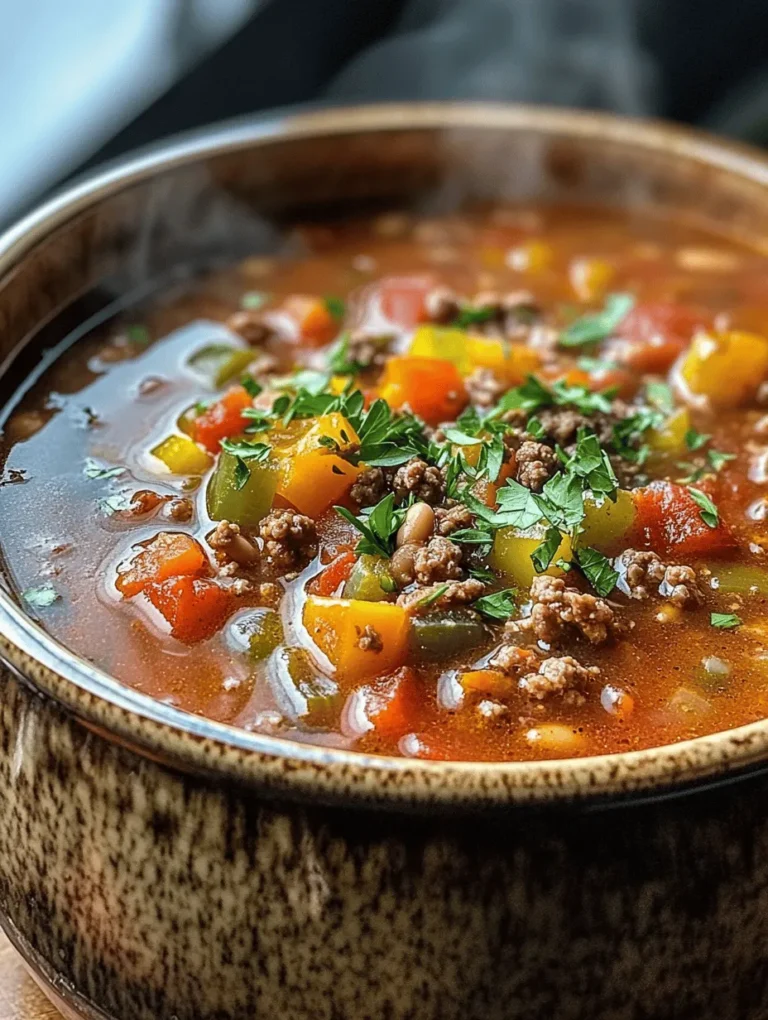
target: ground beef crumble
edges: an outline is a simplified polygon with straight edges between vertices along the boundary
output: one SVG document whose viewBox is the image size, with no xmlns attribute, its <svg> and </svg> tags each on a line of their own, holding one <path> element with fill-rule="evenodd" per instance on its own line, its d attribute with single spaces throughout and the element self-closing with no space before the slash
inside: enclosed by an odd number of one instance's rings
<svg viewBox="0 0 768 1020">
<path fill-rule="evenodd" d="M 462 577 L 462 549 L 447 538 L 440 536 L 435 536 L 425 545 L 417 549 L 414 556 L 414 571 L 416 581 L 420 584 L 426 586 L 439 582 L 458 580 Z"/>
<path fill-rule="evenodd" d="M 351 488 L 350 493 L 352 500 L 362 507 L 375 506 L 386 494 L 388 489 L 386 475 L 380 467 L 366 468 L 359 474 Z"/>
<path fill-rule="evenodd" d="M 369 651 L 375 653 L 381 652 L 383 648 L 383 642 L 379 633 L 372 625 L 366 625 L 363 629 L 361 634 L 357 642 L 357 647 L 364 651 Z"/>
<path fill-rule="evenodd" d="M 422 458 L 413 458 L 405 464 L 399 467 L 395 473 L 393 480 L 393 489 L 398 502 L 404 502 L 412 493 L 416 501 L 422 501 L 434 506 L 442 501 L 445 490 L 445 483 L 442 473 L 437 467 L 429 465 Z"/>
<path fill-rule="evenodd" d="M 619 629 L 614 610 L 604 599 L 567 586 L 562 578 L 542 575 L 534 578 L 530 590 L 532 605 L 530 616 L 521 620 L 508 622 L 507 627 L 511 633 L 532 632 L 538 640 L 550 645 L 556 643 L 568 630 L 575 631 L 592 644 L 605 644 Z"/>
<path fill-rule="evenodd" d="M 506 388 L 505 384 L 500 380 L 491 369 L 478 367 L 464 380 L 467 393 L 472 404 L 485 410 L 495 405 Z"/>
<path fill-rule="evenodd" d="M 557 459 L 552 449 L 541 442 L 525 440 L 516 451 L 516 478 L 519 483 L 529 489 L 538 492 L 557 469 Z"/>
<path fill-rule="evenodd" d="M 263 551 L 265 556 L 275 568 L 288 570 L 293 569 L 315 554 L 317 546 L 317 535 L 315 523 L 311 518 L 289 509 L 272 510 L 260 523 L 259 533 L 264 543 Z"/>
<path fill-rule="evenodd" d="M 559 657 L 550 657 L 543 660 L 540 664 L 537 671 L 526 674 L 519 681 L 519 688 L 532 698 L 539 701 L 552 696 L 562 696 L 569 704 L 580 704 L 585 700 L 583 690 L 589 683 L 600 676 L 600 669 L 595 666 L 585 667 L 570 655 Z"/>
<path fill-rule="evenodd" d="M 464 504 L 457 504 L 451 507 L 445 506 L 435 508 L 435 532 L 439 535 L 446 537 L 461 529 L 472 528 L 473 520 L 471 511 Z"/>
<path fill-rule="evenodd" d="M 473 577 L 464 581 L 458 581 L 432 585 L 426 588 L 422 587 L 400 594 L 396 603 L 415 613 L 419 613 L 421 604 L 424 612 L 431 612 L 436 609 L 448 609 L 469 605 L 482 595 L 485 590 L 485 586 L 483 582 Z M 431 601 L 432 596 L 436 595 L 442 588 L 446 589 L 435 600 Z"/>
<path fill-rule="evenodd" d="M 688 565 L 665 565 L 655 552 L 630 549 L 624 552 L 619 559 L 618 566 L 623 572 L 623 582 L 621 586 L 630 597 L 637 600 L 644 600 L 656 593 L 669 599 L 672 604 L 684 609 L 701 605 L 703 597 L 695 570 Z"/>
</svg>

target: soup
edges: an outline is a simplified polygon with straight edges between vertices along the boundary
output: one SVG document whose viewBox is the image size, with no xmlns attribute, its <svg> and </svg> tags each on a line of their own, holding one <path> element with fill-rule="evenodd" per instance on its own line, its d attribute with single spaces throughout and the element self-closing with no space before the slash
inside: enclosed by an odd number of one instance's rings
<svg viewBox="0 0 768 1020">
<path fill-rule="evenodd" d="M 55 637 L 126 684 L 192 713 L 251 729 L 331 746 L 425 758 L 516 760 L 578 756 L 654 746 L 757 720 L 768 712 L 768 304 L 764 257 L 684 223 L 586 208 L 510 208 L 436 220 L 393 214 L 366 221 L 298 228 L 280 255 L 250 259 L 135 306 L 90 331 L 22 387 L 5 412 L 1 501 L 5 565 L 22 603 Z"/>
</svg>

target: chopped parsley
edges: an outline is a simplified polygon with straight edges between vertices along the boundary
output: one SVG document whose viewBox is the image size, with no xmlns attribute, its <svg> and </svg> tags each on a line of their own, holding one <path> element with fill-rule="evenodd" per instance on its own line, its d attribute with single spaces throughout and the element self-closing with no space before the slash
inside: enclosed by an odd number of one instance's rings
<svg viewBox="0 0 768 1020">
<path fill-rule="evenodd" d="M 414 607 L 425 608 L 430 606 L 435 603 L 448 591 L 449 585 L 447 584 L 442 584 L 433 591 L 430 592 L 416 602 Z"/>
<path fill-rule="evenodd" d="M 719 521 L 719 513 L 717 507 L 707 495 L 700 490 L 689 485 L 687 488 L 692 498 L 700 509 L 700 514 L 701 518 L 707 526 L 713 529 L 718 527 Z"/>
<path fill-rule="evenodd" d="M 344 301 L 337 296 L 329 295 L 324 298 L 324 306 L 333 319 L 339 322 L 343 320 L 346 313 L 346 305 Z"/>
<path fill-rule="evenodd" d="M 707 444 L 712 437 L 710 435 L 698 432 L 695 428 L 690 428 L 686 431 L 684 439 L 687 449 L 692 452 L 700 449 Z"/>
<path fill-rule="evenodd" d="M 619 574 L 612 566 L 610 560 L 598 551 L 590 547 L 576 550 L 576 558 L 583 574 L 600 596 L 605 597 L 613 591 L 619 578 Z"/>
<path fill-rule="evenodd" d="M 367 554 L 388 557 L 394 552 L 394 540 L 407 512 L 407 508 L 394 508 L 394 494 L 390 493 L 372 508 L 358 518 L 345 507 L 335 506 L 336 512 L 352 525 L 362 536 L 356 547 L 356 556 Z"/>
<path fill-rule="evenodd" d="M 711 467 L 715 472 L 719 472 L 726 463 L 735 459 L 735 454 L 719 451 L 715 449 L 711 449 L 706 452 L 707 459 Z"/>
<path fill-rule="evenodd" d="M 245 310 L 260 310 L 267 302 L 269 297 L 267 293 L 260 291 L 247 291 L 242 294 L 240 302 L 241 308 Z"/>
<path fill-rule="evenodd" d="M 127 327 L 125 331 L 126 336 L 131 343 L 141 346 L 147 346 L 151 340 L 151 335 L 148 328 L 141 324 L 132 324 Z"/>
<path fill-rule="evenodd" d="M 516 613 L 515 596 L 519 593 L 513 588 L 508 588 L 479 598 L 471 605 L 474 609 L 483 615 L 495 621 L 505 621 Z"/>
<path fill-rule="evenodd" d="M 243 387 L 252 399 L 257 397 L 262 391 L 262 387 L 254 377 L 248 374 L 242 376 L 240 382 Z"/>
<path fill-rule="evenodd" d="M 125 473 L 125 468 L 121 466 L 104 467 L 91 457 L 86 457 L 84 464 L 83 473 L 85 477 L 91 480 L 102 479 L 107 479 L 120 476 Z"/>
<path fill-rule="evenodd" d="M 236 440 L 224 439 L 220 441 L 222 449 L 236 458 L 234 473 L 235 488 L 239 491 L 246 485 L 250 476 L 250 462 L 265 464 L 271 454 L 271 448 L 268 444 L 261 442 L 250 442 L 246 440 Z"/>
<path fill-rule="evenodd" d="M 646 398 L 651 405 L 668 416 L 673 413 L 675 405 L 674 393 L 671 387 L 666 382 L 660 381 L 651 381 L 646 384 L 645 391 Z"/>
<path fill-rule="evenodd" d="M 103 513 L 108 516 L 121 512 L 129 510 L 132 505 L 132 499 L 125 493 L 117 493 L 98 501 L 98 504 Z"/>
<path fill-rule="evenodd" d="M 601 311 L 582 316 L 573 322 L 560 333 L 560 344 L 564 347 L 576 347 L 599 342 L 612 335 L 618 326 L 634 305 L 634 298 L 628 293 L 615 293 L 607 296 L 604 307 Z"/>
<path fill-rule="evenodd" d="M 561 543 L 562 538 L 560 531 L 557 527 L 549 527 L 546 532 L 544 539 L 539 546 L 534 549 L 530 556 L 532 562 L 538 574 L 546 571 L 550 565 Z"/>
<path fill-rule="evenodd" d="M 475 307 L 466 303 L 460 310 L 452 325 L 460 329 L 465 329 L 471 326 L 482 324 L 494 317 L 495 313 L 494 309 L 487 307 Z"/>
<path fill-rule="evenodd" d="M 22 599 L 29 605 L 35 608 L 48 608 L 61 598 L 60 594 L 56 590 L 50 582 L 45 582 L 41 584 L 27 589 L 22 594 Z"/>
<path fill-rule="evenodd" d="M 732 629 L 742 625 L 743 621 L 738 615 L 730 613 L 731 614 L 712 612 L 710 615 L 710 622 L 713 627 L 720 629 Z"/>
<path fill-rule="evenodd" d="M 350 346 L 350 336 L 348 332 L 344 332 L 339 338 L 332 348 L 328 358 L 328 365 L 331 371 L 336 375 L 354 375 L 361 371 L 366 366 L 364 366 L 350 358 L 349 354 Z"/>
</svg>

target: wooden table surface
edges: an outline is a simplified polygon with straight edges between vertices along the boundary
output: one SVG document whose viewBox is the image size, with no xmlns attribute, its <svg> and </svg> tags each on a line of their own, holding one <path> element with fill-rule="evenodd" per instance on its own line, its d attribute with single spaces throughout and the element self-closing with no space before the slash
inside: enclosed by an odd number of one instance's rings
<svg viewBox="0 0 768 1020">
<path fill-rule="evenodd" d="M 8 942 L 4 934 L 0 930 L 0 1020 L 61 1020 L 61 1015 L 48 1001 L 28 974 L 17 953 Z"/>
</svg>

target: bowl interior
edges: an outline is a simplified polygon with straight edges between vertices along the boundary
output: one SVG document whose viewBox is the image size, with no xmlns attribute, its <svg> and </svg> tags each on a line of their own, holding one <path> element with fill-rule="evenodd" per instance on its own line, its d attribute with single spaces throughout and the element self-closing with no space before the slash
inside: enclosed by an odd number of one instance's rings
<svg viewBox="0 0 768 1020">
<path fill-rule="evenodd" d="M 113 302 L 174 273 L 247 254 L 274 252 L 292 222 L 396 207 L 438 214 L 482 204 L 526 200 L 597 202 L 667 211 L 768 249 L 768 168 L 758 155 L 689 132 L 595 115 L 527 108 L 429 105 L 326 111 L 230 125 L 176 141 L 103 172 L 78 185 L 11 230 L 0 242 L 0 356 L 6 383 L 41 360 L 42 348 L 90 309 Z M 326 777 L 342 767 L 411 776 L 429 771 L 430 782 L 419 787 L 423 796 L 457 796 L 463 770 L 465 798 L 478 794 L 480 776 L 499 775 L 496 799 L 572 796 L 599 788 L 607 792 L 687 779 L 759 761 L 768 750 L 768 724 L 759 724 L 654 751 L 575 761 L 482 766 L 454 763 L 380 761 L 237 731 L 180 713 L 111 682 L 58 646 L 24 618 L 8 592 L 0 591 L 0 651 L 14 666 L 97 723 L 143 745 L 169 753 L 170 729 L 179 729 L 176 755 L 203 755 L 206 740 L 232 754 L 227 767 L 259 769 L 254 762 L 291 757 L 305 762 Z M 400 788 L 418 798 L 413 782 L 402 780 Z M 238 755 L 256 752 L 248 767 Z"/>
</svg>

